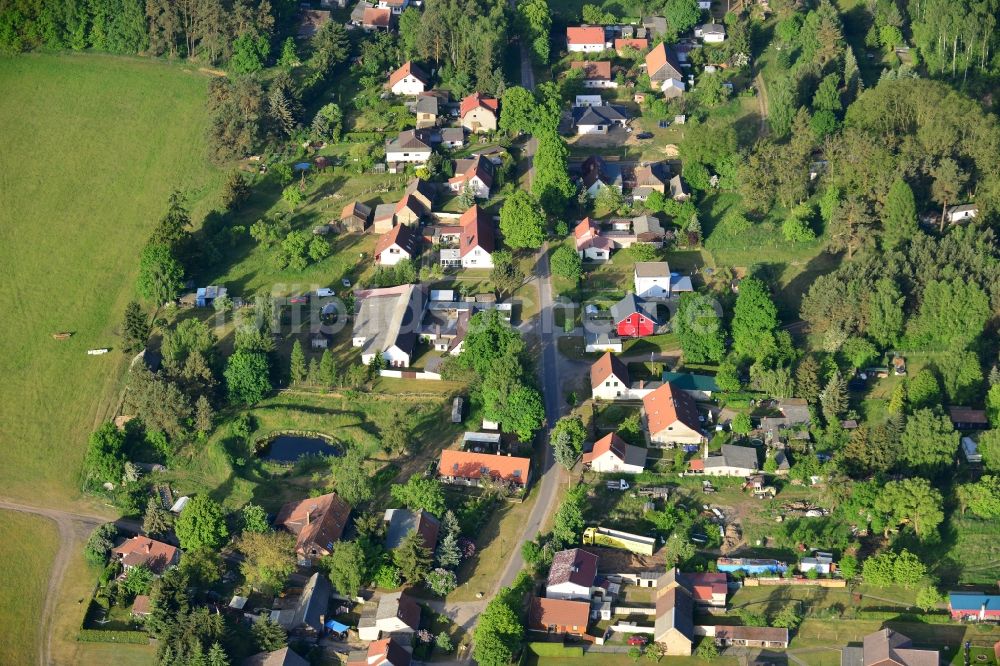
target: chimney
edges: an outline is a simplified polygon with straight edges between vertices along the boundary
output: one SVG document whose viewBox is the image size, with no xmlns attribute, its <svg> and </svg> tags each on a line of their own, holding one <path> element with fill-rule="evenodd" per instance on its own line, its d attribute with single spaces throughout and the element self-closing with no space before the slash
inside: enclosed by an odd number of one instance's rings
<svg viewBox="0 0 1000 666">
<path fill-rule="evenodd" d="M 707 440 L 704 444 L 703 451 L 703 459 L 707 460 L 708 456 L 708 443 Z"/>
<path fill-rule="evenodd" d="M 645 382 L 644 380 L 640 380 L 639 383 L 639 388 L 641 391 L 644 387 Z"/>
<path fill-rule="evenodd" d="M 311 520 L 311 509 L 306 510 L 305 518 L 305 522 L 307 526 L 310 524 Z"/>
<path fill-rule="evenodd" d="M 986 602 L 984 601 L 981 605 L 981 606 L 978 617 L 979 620 L 982 621 L 985 619 L 986 609 Z"/>
<path fill-rule="evenodd" d="M 147 554 L 151 553 L 151 541 L 149 542 L 147 542 L 145 548 Z"/>
</svg>

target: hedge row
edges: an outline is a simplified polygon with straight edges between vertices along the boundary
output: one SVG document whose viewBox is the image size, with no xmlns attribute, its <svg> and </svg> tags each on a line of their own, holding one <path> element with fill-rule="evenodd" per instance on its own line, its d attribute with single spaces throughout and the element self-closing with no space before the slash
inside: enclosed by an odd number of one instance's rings
<svg viewBox="0 0 1000 666">
<path fill-rule="evenodd" d="M 349 142 L 367 142 L 377 140 L 381 140 L 385 138 L 385 134 L 381 132 L 348 132 L 343 135 L 343 140 Z"/>
<path fill-rule="evenodd" d="M 109 643 L 149 644 L 149 638 L 145 632 L 139 631 L 93 630 L 89 629 L 83 629 L 78 632 L 77 640 L 81 642 Z"/>
<path fill-rule="evenodd" d="M 532 642 L 528 644 L 528 649 L 537 656 L 542 657 L 563 657 L 568 658 L 573 657 L 582 658 L 584 654 L 583 648 L 579 646 L 566 646 L 562 643 L 548 642 Z"/>
</svg>

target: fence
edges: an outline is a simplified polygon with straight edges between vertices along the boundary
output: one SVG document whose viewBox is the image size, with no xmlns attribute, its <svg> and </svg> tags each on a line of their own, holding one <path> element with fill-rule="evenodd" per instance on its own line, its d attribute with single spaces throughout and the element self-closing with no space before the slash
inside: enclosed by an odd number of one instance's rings
<svg viewBox="0 0 1000 666">
<path fill-rule="evenodd" d="M 744 578 L 743 585 L 748 587 L 765 586 L 814 586 L 828 588 L 845 588 L 847 584 L 845 579 L 819 579 L 797 578 L 776 578 L 769 577 L 765 578 Z"/>
<path fill-rule="evenodd" d="M 406 379 L 431 380 L 438 381 L 442 380 L 442 376 L 438 373 L 423 371 L 391 370 L 386 369 L 380 370 L 380 376 L 386 377 Z"/>
</svg>

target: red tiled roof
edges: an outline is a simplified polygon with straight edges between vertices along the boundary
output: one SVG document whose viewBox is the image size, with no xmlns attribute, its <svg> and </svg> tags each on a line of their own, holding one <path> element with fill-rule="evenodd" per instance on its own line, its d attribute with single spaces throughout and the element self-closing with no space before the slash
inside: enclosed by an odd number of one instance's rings
<svg viewBox="0 0 1000 666">
<path fill-rule="evenodd" d="M 390 88 L 410 74 L 425 84 L 428 84 L 430 79 L 420 68 L 412 63 L 412 61 L 407 61 L 390 75 L 387 86 Z"/>
<path fill-rule="evenodd" d="M 608 351 L 592 365 L 590 373 L 592 388 L 595 388 L 605 381 L 608 377 L 613 375 L 619 379 L 623 384 L 628 385 L 629 381 L 629 374 L 626 366 L 621 360 L 614 356 Z"/>
<path fill-rule="evenodd" d="M 599 26 L 580 26 L 578 27 L 568 27 L 566 31 L 567 37 L 567 43 L 570 45 L 585 44 L 605 44 L 605 32 L 603 27 Z"/>
<path fill-rule="evenodd" d="M 617 38 L 614 42 L 614 49 L 620 54 L 624 47 L 631 47 L 637 50 L 642 51 L 646 50 L 649 44 L 648 39 L 642 38 Z"/>
<path fill-rule="evenodd" d="M 649 52 L 646 56 L 647 73 L 652 81 L 661 81 L 667 78 L 673 78 L 679 75 L 679 66 L 676 62 L 671 53 L 669 53 L 664 43 L 661 42 Z M 664 72 L 659 76 L 656 75 L 667 66 L 670 68 Z"/>
<path fill-rule="evenodd" d="M 571 69 L 583 69 L 585 79 L 592 80 L 611 80 L 611 61 L 575 61 L 571 63 Z"/>
<path fill-rule="evenodd" d="M 438 473 L 443 476 L 471 479 L 479 479 L 484 473 L 523 485 L 527 483 L 530 467 L 530 459 L 517 457 L 472 452 L 449 449 L 441 452 Z"/>
<path fill-rule="evenodd" d="M 496 114 L 498 110 L 499 101 L 495 98 L 478 92 L 474 92 L 463 99 L 460 104 L 460 117 L 463 117 L 475 109 L 481 107 L 489 110 Z"/>
<path fill-rule="evenodd" d="M 412 656 L 394 639 L 390 637 L 369 643 L 367 654 L 367 658 L 348 662 L 348 666 L 374 666 L 388 663 L 394 666 L 408 666 L 411 662 Z"/>
<path fill-rule="evenodd" d="M 617 457 L 624 461 L 626 458 L 626 453 L 627 443 L 614 433 L 610 433 L 595 443 L 591 452 L 584 454 L 582 460 L 584 464 L 591 463 L 597 458 L 610 451 Z"/>
<path fill-rule="evenodd" d="M 576 548 L 557 552 L 553 559 L 546 585 L 551 586 L 569 582 L 579 586 L 587 587 L 592 586 L 596 577 L 598 565 L 598 556 L 586 550 Z"/>
<path fill-rule="evenodd" d="M 588 602 L 545 598 L 534 598 L 531 603 L 529 613 L 529 624 L 532 629 L 546 630 L 549 626 L 568 627 L 578 627 L 581 632 L 586 630 L 589 620 L 590 606 Z"/>
<path fill-rule="evenodd" d="M 284 528 L 297 536 L 296 545 L 297 552 L 305 552 L 313 546 L 329 551 L 334 543 L 341 538 L 351 510 L 350 506 L 333 492 L 322 496 L 286 503 L 280 510 L 275 520 L 275 525 Z"/>
<path fill-rule="evenodd" d="M 362 26 L 383 27 L 389 27 L 391 20 L 391 10 L 387 8 L 368 7 L 364 9 L 362 21 Z"/>
<path fill-rule="evenodd" d="M 469 252 L 478 247 L 491 254 L 495 249 L 495 238 L 492 220 L 478 205 L 474 205 L 465 211 L 459 219 L 462 229 L 460 241 L 460 256 L 464 257 Z"/>
<path fill-rule="evenodd" d="M 466 182 L 477 176 L 488 188 L 492 188 L 493 182 L 493 175 L 491 163 L 481 155 L 477 155 L 471 158 L 456 161 L 456 168 L 466 167 L 463 171 L 450 178 L 448 182 L 451 183 Z"/>
<path fill-rule="evenodd" d="M 178 549 L 171 545 L 151 539 L 145 536 L 136 536 L 127 540 L 122 544 L 112 550 L 113 554 L 119 557 L 123 565 L 129 567 L 144 565 L 157 574 L 161 574 L 169 566 L 174 563 L 178 555 Z"/>
<path fill-rule="evenodd" d="M 421 217 L 426 211 L 424 204 L 419 198 L 412 194 L 406 193 L 397 204 L 395 208 L 395 213 L 399 213 L 406 209 L 411 210 L 417 217 Z"/>
<path fill-rule="evenodd" d="M 688 427 L 696 430 L 700 430 L 698 415 L 693 398 L 683 391 L 673 387 L 671 383 L 667 382 L 643 398 L 643 404 L 647 417 L 649 433 L 655 435 L 674 423 L 679 421 Z"/>
<path fill-rule="evenodd" d="M 379 237 L 375 249 L 374 256 L 377 258 L 386 250 L 392 246 L 397 245 L 404 250 L 412 255 L 414 251 L 414 240 L 416 236 L 408 225 L 402 224 L 398 224 L 388 232 Z"/>
</svg>

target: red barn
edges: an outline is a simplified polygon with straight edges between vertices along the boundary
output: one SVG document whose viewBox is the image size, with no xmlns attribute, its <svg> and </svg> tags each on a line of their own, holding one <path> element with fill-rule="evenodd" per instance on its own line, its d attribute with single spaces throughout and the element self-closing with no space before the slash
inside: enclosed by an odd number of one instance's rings
<svg viewBox="0 0 1000 666">
<path fill-rule="evenodd" d="M 658 325 L 655 316 L 655 304 L 648 304 L 636 298 L 634 294 L 630 293 L 611 308 L 611 314 L 619 337 L 640 337 L 653 335 Z"/>
</svg>

